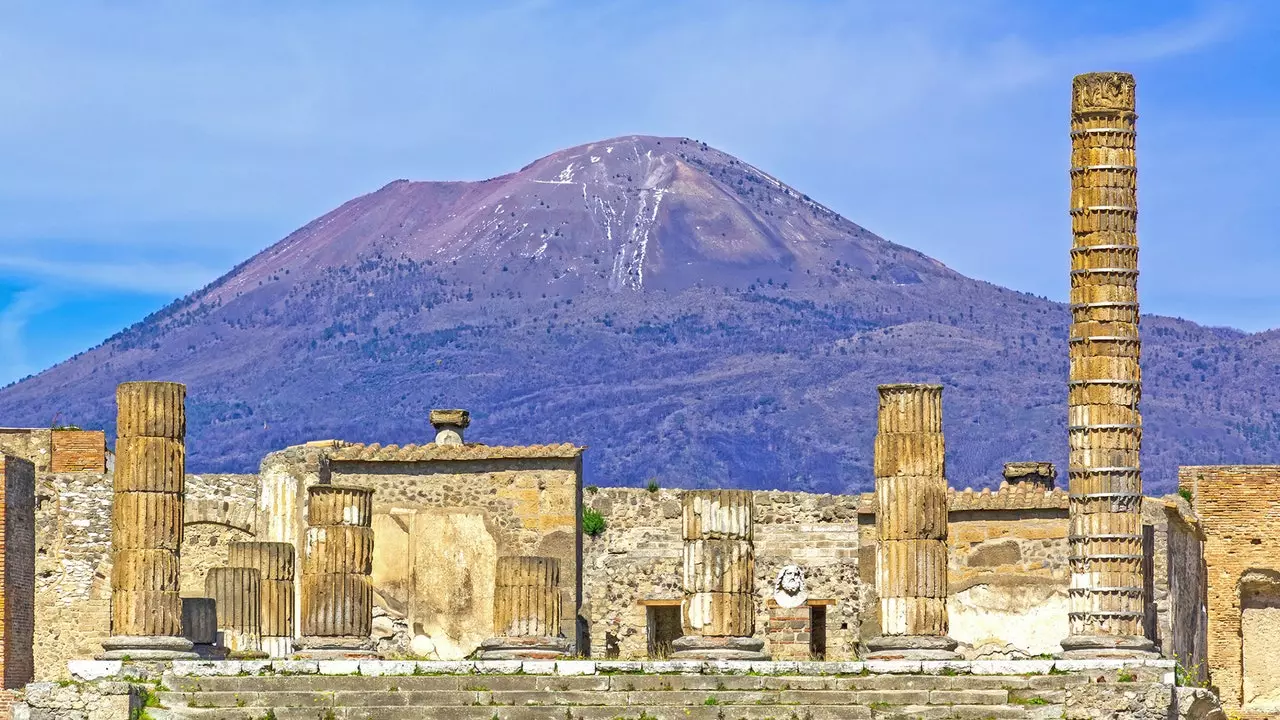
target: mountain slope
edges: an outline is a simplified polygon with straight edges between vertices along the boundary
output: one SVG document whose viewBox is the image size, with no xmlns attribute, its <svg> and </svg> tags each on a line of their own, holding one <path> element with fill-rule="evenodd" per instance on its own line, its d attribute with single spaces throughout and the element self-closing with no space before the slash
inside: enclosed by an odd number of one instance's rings
<svg viewBox="0 0 1280 720">
<path fill-rule="evenodd" d="M 626 137 L 560 151 L 511 174 L 480 182 L 394 182 L 322 216 L 195 293 L 79 356 L 0 392 L 0 417 L 9 425 L 46 423 L 55 414 L 82 425 L 114 428 L 113 387 L 124 379 L 173 379 L 189 384 L 189 466 L 198 470 L 252 470 L 266 451 L 316 438 L 405 443 L 429 439 L 428 408 L 464 406 L 473 413 L 472 438 L 486 442 L 572 441 L 587 444 L 587 482 L 598 484 L 730 485 L 839 491 L 868 488 L 878 382 L 943 381 L 949 473 L 953 485 L 991 484 L 1005 461 L 1044 458 L 1065 465 L 1066 309 L 1061 305 L 962 276 L 919 252 L 885 241 L 736 158 L 685 138 Z M 1267 461 L 1280 450 L 1280 416 L 1271 411 L 1280 371 L 1280 335 L 1209 328 L 1170 318 L 1143 319 L 1147 481 L 1151 490 L 1170 490 L 1179 464 Z"/>
</svg>

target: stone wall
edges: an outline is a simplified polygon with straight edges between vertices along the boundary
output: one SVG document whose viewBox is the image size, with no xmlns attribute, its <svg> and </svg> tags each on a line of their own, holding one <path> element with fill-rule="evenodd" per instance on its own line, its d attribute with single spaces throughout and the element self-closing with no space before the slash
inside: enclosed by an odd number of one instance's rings
<svg viewBox="0 0 1280 720">
<path fill-rule="evenodd" d="M 586 493 L 583 503 L 603 516 L 607 528 L 598 536 L 584 540 L 584 613 L 590 623 L 593 657 L 644 658 L 648 653 L 647 611 L 644 601 L 682 598 L 682 548 L 680 491 L 604 488 Z M 758 635 L 768 641 L 769 614 L 768 605 L 780 569 L 792 563 L 804 568 L 809 598 L 835 600 L 827 609 L 827 660 L 856 658 L 859 627 L 866 590 L 859 578 L 856 517 L 859 497 L 766 491 L 755 493 L 756 515 L 755 540 Z"/>
<path fill-rule="evenodd" d="M 0 499 L 0 602 L 0 657 L 3 661 L 0 676 L 4 689 L 18 689 L 33 679 L 33 640 L 35 615 L 34 578 L 35 572 L 35 471 L 32 461 L 16 457 L 0 456 L 0 471 L 4 475 L 3 495 Z"/>
<path fill-rule="evenodd" d="M 582 549 L 580 537 L 581 469 L 580 449 L 569 446 L 533 446 L 518 448 L 475 446 L 428 446 L 416 450 L 391 448 L 366 458 L 349 446 L 328 454 L 327 471 L 329 482 L 374 489 L 375 533 L 374 583 L 377 603 L 390 620 L 379 620 L 380 634 L 397 636 L 385 649 L 443 659 L 465 658 L 493 633 L 493 591 L 497 557 L 510 555 L 547 556 L 560 560 L 562 627 L 569 639 L 577 642 L 578 610 L 582 589 Z"/>
<path fill-rule="evenodd" d="M 1208 681 L 1206 646 L 1208 627 L 1206 602 L 1208 577 L 1204 554 L 1204 535 L 1199 519 L 1193 514 L 1188 502 L 1177 495 L 1166 498 L 1162 504 L 1167 517 L 1167 531 L 1164 535 L 1167 545 L 1165 563 L 1156 563 L 1157 575 L 1155 582 L 1158 596 L 1161 639 L 1160 649 L 1162 656 L 1176 659 L 1186 679 L 1202 684 Z M 1166 568 L 1163 583 L 1158 573 L 1161 566 Z M 1166 600 L 1159 597 L 1160 590 L 1167 587 Z"/>
<path fill-rule="evenodd" d="M 1203 556 L 1207 571 L 1206 605 L 1208 630 L 1206 652 L 1210 680 L 1228 710 L 1255 713 L 1280 713 L 1280 664 L 1275 661 L 1280 643 L 1280 555 L 1276 552 L 1275 539 L 1280 533 L 1280 466 L 1193 466 L 1179 468 L 1179 489 L 1192 494 L 1192 505 L 1204 531 Z"/>
<path fill-rule="evenodd" d="M 33 462 L 36 473 L 44 473 L 49 471 L 52 457 L 51 450 L 51 430 L 47 429 L 15 428 L 0 428 L 0 454 L 24 458 Z"/>
<path fill-rule="evenodd" d="M 210 568 L 227 566 L 227 550 L 230 543 L 256 539 L 258 519 L 257 507 L 259 490 L 258 474 L 188 474 L 185 479 L 184 532 L 181 554 L 181 592 L 184 597 L 204 597 L 205 576 Z"/>
<path fill-rule="evenodd" d="M 106 454 L 105 433 L 100 430 L 53 430 L 50 435 L 50 472 L 106 472 Z"/>
<path fill-rule="evenodd" d="M 110 563 L 112 478 L 104 473 L 40 474 L 36 487 L 36 628 L 34 648 L 35 678 L 39 680 L 65 680 L 67 659 L 92 657 L 102 651 L 100 644 L 110 633 Z"/>
<path fill-rule="evenodd" d="M 1065 490 L 1048 491 L 1028 485 L 1012 485 L 995 492 L 949 492 L 949 629 L 967 658 L 1014 659 L 1057 653 L 1068 632 L 1068 499 Z M 874 497 L 819 495 L 783 492 L 756 492 L 757 634 L 768 642 L 768 605 L 779 568 L 786 564 L 799 564 L 805 571 L 809 597 L 827 602 L 825 658 L 836 660 L 858 657 L 861 640 L 879 635 L 878 604 L 874 589 L 875 555 Z M 589 489 L 583 502 L 603 517 L 607 528 L 598 536 L 585 538 L 583 614 L 590 623 L 593 657 L 644 658 L 649 651 L 648 616 L 661 611 L 660 602 L 680 600 L 682 562 L 679 490 Z M 1165 499 L 1146 500 L 1151 618 L 1148 631 L 1156 641 L 1195 656 L 1199 624 L 1175 629 L 1175 618 L 1194 618 L 1198 576 L 1191 560 L 1199 550 L 1189 511 L 1170 522 Z M 1174 593 L 1186 594 L 1185 603 L 1175 603 Z"/>
</svg>

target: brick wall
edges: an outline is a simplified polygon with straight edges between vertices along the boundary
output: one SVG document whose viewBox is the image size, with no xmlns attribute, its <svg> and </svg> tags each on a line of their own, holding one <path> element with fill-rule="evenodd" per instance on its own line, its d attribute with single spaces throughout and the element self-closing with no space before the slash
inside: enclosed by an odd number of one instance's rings
<svg viewBox="0 0 1280 720">
<path fill-rule="evenodd" d="M 106 448 L 104 431 L 95 430 L 54 430 L 51 434 L 51 449 L 50 472 L 77 472 L 81 471 L 106 472 Z"/>
<path fill-rule="evenodd" d="M 1206 570 L 1207 639 L 1206 654 L 1210 680 L 1229 712 L 1250 709 L 1250 698 L 1245 695 L 1246 638 L 1242 637 L 1241 610 L 1241 582 L 1248 574 L 1273 575 L 1280 572 L 1280 556 L 1275 539 L 1280 536 L 1280 465 L 1266 466 L 1192 466 L 1179 468 L 1179 488 L 1192 493 L 1192 505 L 1204 531 L 1203 554 Z"/>
</svg>

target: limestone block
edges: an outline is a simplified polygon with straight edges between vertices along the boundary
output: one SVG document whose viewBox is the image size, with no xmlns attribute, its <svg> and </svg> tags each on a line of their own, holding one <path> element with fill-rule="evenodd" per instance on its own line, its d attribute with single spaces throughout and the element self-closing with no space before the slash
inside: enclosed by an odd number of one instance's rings
<svg viewBox="0 0 1280 720">
<path fill-rule="evenodd" d="M 215 600 L 218 628 L 224 646 L 232 653 L 261 653 L 261 584 L 259 570 L 252 568 L 211 568 L 206 578 L 206 595 Z"/>
<path fill-rule="evenodd" d="M 410 529 L 414 511 L 393 509 L 389 512 L 375 512 L 372 523 L 374 538 L 374 548 L 371 571 L 371 576 L 378 603 L 403 616 L 408 614 L 412 578 L 411 565 L 412 558 Z"/>
<path fill-rule="evenodd" d="M 684 526 L 684 538 L 688 540 L 722 538 L 749 540 L 753 539 L 753 495 L 751 491 L 737 490 L 691 490 L 682 495 Z"/>
<path fill-rule="evenodd" d="M 111 603 L 112 617 L 112 634 L 116 636 L 181 636 L 182 605 L 181 598 L 177 591 L 143 591 L 114 589 L 112 593 Z"/>
<path fill-rule="evenodd" d="M 502 557 L 497 560 L 494 605 L 494 635 L 500 637 L 557 637 L 561 635 L 560 617 L 561 611 L 559 564 L 555 558 L 535 557 Z"/>
<path fill-rule="evenodd" d="M 263 636 L 293 637 L 295 629 L 294 618 L 295 604 L 294 580 L 261 580 L 261 623 Z"/>
<path fill-rule="evenodd" d="M 294 559 L 295 551 L 292 544 L 281 542 L 233 542 L 228 545 L 228 567 L 244 567 L 258 569 L 261 580 L 292 580 L 295 575 Z"/>
<path fill-rule="evenodd" d="M 304 575 L 302 579 L 302 635 L 313 637 L 368 637 L 371 631 L 372 611 L 372 587 L 368 576 L 363 574 L 324 574 L 320 575 Z"/>
<path fill-rule="evenodd" d="M 213 598 L 200 597 L 198 598 L 182 598 L 182 620 L 183 636 L 194 644 L 211 645 L 217 641 L 217 618 L 216 603 Z"/>
<path fill-rule="evenodd" d="M 684 591 L 695 593 L 705 592 L 754 593 L 755 567 L 754 554 L 751 543 L 739 540 L 718 539 L 692 540 L 684 542 Z"/>
<path fill-rule="evenodd" d="M 185 445 L 181 438 L 138 436 L 122 436 L 117 439 L 114 475 L 114 487 L 117 492 L 147 492 L 182 493 L 185 475 Z"/>
<path fill-rule="evenodd" d="M 113 499 L 114 506 L 112 514 L 112 547 L 116 550 L 168 550 L 176 553 L 180 548 L 183 529 L 183 496 L 175 493 L 135 492 L 116 492 Z"/>
<path fill-rule="evenodd" d="M 373 491 L 369 489 L 334 485 L 313 485 L 308 490 L 308 523 L 312 526 L 338 526 L 371 527 Z"/>
<path fill-rule="evenodd" d="M 120 383 L 117 388 L 117 434 L 121 437 L 160 437 L 182 440 L 185 436 L 185 385 L 177 383 L 145 381 Z"/>
<path fill-rule="evenodd" d="M 749 637 L 753 635 L 755 627 L 755 596 L 750 593 L 698 592 L 686 594 L 682 604 L 683 629 L 686 636 Z"/>
<path fill-rule="evenodd" d="M 374 532 L 372 528 L 346 525 L 311 526 L 306 530 L 305 540 L 306 574 L 341 573 L 371 574 L 374 550 Z"/>
<path fill-rule="evenodd" d="M 494 631 L 494 593 L 499 545 L 482 513 L 471 511 L 425 510 L 412 517 L 412 601 L 408 620 L 415 634 L 429 637 L 439 660 L 459 660 L 470 656 Z"/>
<path fill-rule="evenodd" d="M 115 551 L 112 556 L 112 588 L 135 591 L 161 591 L 172 590 L 178 587 L 179 579 L 179 564 L 178 555 L 171 550 L 152 550 L 125 549 Z"/>
</svg>

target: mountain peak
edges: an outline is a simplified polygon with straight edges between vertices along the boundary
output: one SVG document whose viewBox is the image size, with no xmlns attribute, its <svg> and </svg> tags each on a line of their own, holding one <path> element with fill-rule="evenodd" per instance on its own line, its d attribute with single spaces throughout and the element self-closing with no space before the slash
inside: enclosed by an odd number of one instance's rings
<svg viewBox="0 0 1280 720">
<path fill-rule="evenodd" d="M 855 491 L 869 486 L 877 383 L 943 382 L 949 478 L 957 487 L 998 480 L 1003 461 L 1032 458 L 1065 463 L 1066 307 L 961 276 L 917 251 L 881 239 L 748 163 L 692 139 L 628 135 L 553 152 L 512 173 L 474 182 L 397 180 L 335 208 L 238 266 L 221 279 L 75 358 L 0 392 L 0 410 L 10 423 L 41 423 L 56 412 L 82 426 L 113 428 L 113 392 L 119 381 L 154 378 L 187 382 L 190 467 L 203 471 L 246 471 L 271 450 L 321 437 L 384 443 L 421 442 L 429 407 L 470 407 L 480 438 L 492 444 L 569 441 L 590 446 L 586 474 L 596 484 L 634 484 L 656 475 L 666 484 Z M 1179 461 L 1254 462 L 1273 455 L 1280 429 L 1268 388 L 1280 387 L 1280 364 L 1253 360 L 1259 353 L 1275 355 L 1275 343 L 1170 319 L 1144 319 L 1144 465 L 1151 488 L 1169 488 Z"/>
</svg>

